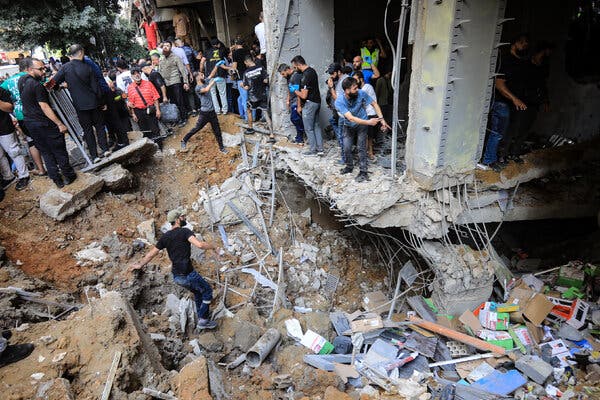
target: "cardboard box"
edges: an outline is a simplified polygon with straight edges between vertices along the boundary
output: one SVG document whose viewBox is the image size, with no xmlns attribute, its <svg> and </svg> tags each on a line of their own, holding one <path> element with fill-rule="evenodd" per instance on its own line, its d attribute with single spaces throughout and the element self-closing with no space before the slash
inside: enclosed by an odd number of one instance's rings
<svg viewBox="0 0 600 400">
<path fill-rule="evenodd" d="M 462 322 L 471 335 L 477 336 L 479 331 L 481 331 L 483 328 L 479 320 L 471 311 L 467 310 L 459 317 L 459 321 Z"/>
<path fill-rule="evenodd" d="M 504 348 L 508 350 L 513 349 L 513 340 L 509 333 L 505 331 L 495 331 L 484 329 L 480 331 L 478 336 L 482 339 L 490 343 Z"/>
<path fill-rule="evenodd" d="M 537 293 L 522 285 L 512 290 L 508 303 L 517 304 L 520 308 L 522 314 L 525 318 L 536 326 L 540 326 L 542 322 L 550 312 L 554 306 L 552 302 L 547 299 L 544 295 Z M 514 313 L 511 318 L 518 321 L 518 313 Z"/>
<path fill-rule="evenodd" d="M 489 310 L 481 310 L 479 313 L 479 321 L 483 327 L 488 329 L 495 330 L 508 330 L 509 322 L 509 314 L 507 313 L 497 312 Z"/>
<path fill-rule="evenodd" d="M 366 332 L 371 331 L 377 329 L 383 328 L 383 321 L 381 317 L 377 316 L 378 317 L 369 318 L 358 320 L 352 321 L 350 324 L 351 330 L 353 333 L 360 332 Z"/>
</svg>

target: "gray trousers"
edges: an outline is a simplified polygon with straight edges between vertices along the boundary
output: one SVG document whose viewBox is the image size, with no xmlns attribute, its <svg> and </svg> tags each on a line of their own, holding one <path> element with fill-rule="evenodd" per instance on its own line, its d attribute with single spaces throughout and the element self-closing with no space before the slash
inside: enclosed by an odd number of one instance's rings
<svg viewBox="0 0 600 400">
<path fill-rule="evenodd" d="M 28 169 L 24 157 L 20 152 L 21 148 L 17 137 L 15 133 L 12 133 L 7 135 L 0 135 L 0 167 L 3 179 L 8 179 L 13 177 L 12 172 L 7 160 L 4 156 L 5 152 L 12 159 L 15 165 L 19 179 L 28 177 L 29 175 Z"/>
<path fill-rule="evenodd" d="M 343 134 L 344 154 L 347 168 L 353 168 L 353 162 L 352 149 L 354 138 L 357 137 L 357 145 L 359 157 L 359 164 L 360 172 L 367 172 L 367 161 L 366 142 L 368 130 L 368 126 L 364 125 L 359 125 L 355 127 L 351 127 L 344 123 L 343 130 Z"/>
<path fill-rule="evenodd" d="M 215 85 L 212 86 L 210 90 L 212 100 L 215 112 L 220 113 L 220 112 L 227 113 L 228 111 L 228 103 L 226 89 L 226 81 L 224 79 L 220 81 L 216 81 Z M 222 107 L 220 107 L 217 98 L 217 91 L 219 97 L 221 101 Z"/>
<path fill-rule="evenodd" d="M 307 100 L 302 108 L 302 119 L 305 131 L 311 151 L 316 152 L 323 151 L 323 145 L 322 132 L 318 120 L 318 115 L 320 107 L 320 103 L 315 103 Z"/>
</svg>

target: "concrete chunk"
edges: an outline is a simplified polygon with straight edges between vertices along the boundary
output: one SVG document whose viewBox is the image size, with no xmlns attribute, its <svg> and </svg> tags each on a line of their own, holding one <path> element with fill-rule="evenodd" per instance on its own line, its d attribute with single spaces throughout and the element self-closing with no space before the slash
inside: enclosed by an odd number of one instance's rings
<svg viewBox="0 0 600 400">
<path fill-rule="evenodd" d="M 150 219 L 140 223 L 137 227 L 137 230 L 141 237 L 146 240 L 153 245 L 156 244 L 155 221 L 154 219 Z"/>
<path fill-rule="evenodd" d="M 527 355 L 522 357 L 515 362 L 515 367 L 529 378 L 542 386 L 546 380 L 553 372 L 553 367 L 549 364 L 540 358 L 536 356 Z"/>
<path fill-rule="evenodd" d="M 133 182 L 134 178 L 130 171 L 124 168 L 119 164 L 113 164 L 99 171 L 97 174 L 99 176 L 104 180 L 105 184 L 105 189 L 113 192 L 117 192 L 124 191 L 129 189 L 133 186 Z"/>
<path fill-rule="evenodd" d="M 40 209 L 47 215 L 56 220 L 61 221 L 89 204 L 89 200 L 101 190 L 104 184 L 102 178 L 91 174 L 83 173 L 79 173 L 76 181 L 72 184 L 60 190 L 53 188 L 40 197 Z"/>
<path fill-rule="evenodd" d="M 148 138 L 142 138 L 135 141 L 122 149 L 114 152 L 109 156 L 104 158 L 90 169 L 96 170 L 115 163 L 119 163 L 126 166 L 136 164 L 145 159 L 149 159 L 158 149 L 158 145 Z"/>
</svg>

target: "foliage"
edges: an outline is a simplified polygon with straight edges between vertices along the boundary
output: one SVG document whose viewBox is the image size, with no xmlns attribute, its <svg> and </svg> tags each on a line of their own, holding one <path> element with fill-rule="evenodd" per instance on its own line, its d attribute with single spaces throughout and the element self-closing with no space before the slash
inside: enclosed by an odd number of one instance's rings
<svg viewBox="0 0 600 400">
<path fill-rule="evenodd" d="M 119 54 L 136 55 L 143 50 L 133 39 L 136 33 L 133 27 L 118 19 L 119 6 L 117 0 L 0 0 L 0 47 L 8 49 L 25 48 L 31 48 L 40 45 L 55 49 L 63 49 L 74 43 L 82 43 L 86 48 L 88 53 L 96 56 L 107 57 Z"/>
</svg>

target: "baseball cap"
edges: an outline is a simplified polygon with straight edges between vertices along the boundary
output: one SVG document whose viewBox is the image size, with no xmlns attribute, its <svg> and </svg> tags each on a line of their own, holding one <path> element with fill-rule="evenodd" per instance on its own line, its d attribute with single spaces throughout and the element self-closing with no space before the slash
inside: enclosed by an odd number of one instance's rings
<svg viewBox="0 0 600 400">
<path fill-rule="evenodd" d="M 178 207 L 178 208 L 172 210 L 168 212 L 167 217 L 167 221 L 172 224 L 176 222 L 179 217 L 186 214 L 186 210 L 182 207 Z"/>
<path fill-rule="evenodd" d="M 341 71 L 342 69 L 341 65 L 338 63 L 333 63 L 329 65 L 326 71 L 329 74 L 331 74 L 337 71 Z"/>
<path fill-rule="evenodd" d="M 147 62 L 143 62 L 138 65 L 138 67 L 141 69 L 145 68 L 143 67 L 148 67 L 148 66 L 152 67 L 152 64 L 151 64 Z"/>
</svg>

